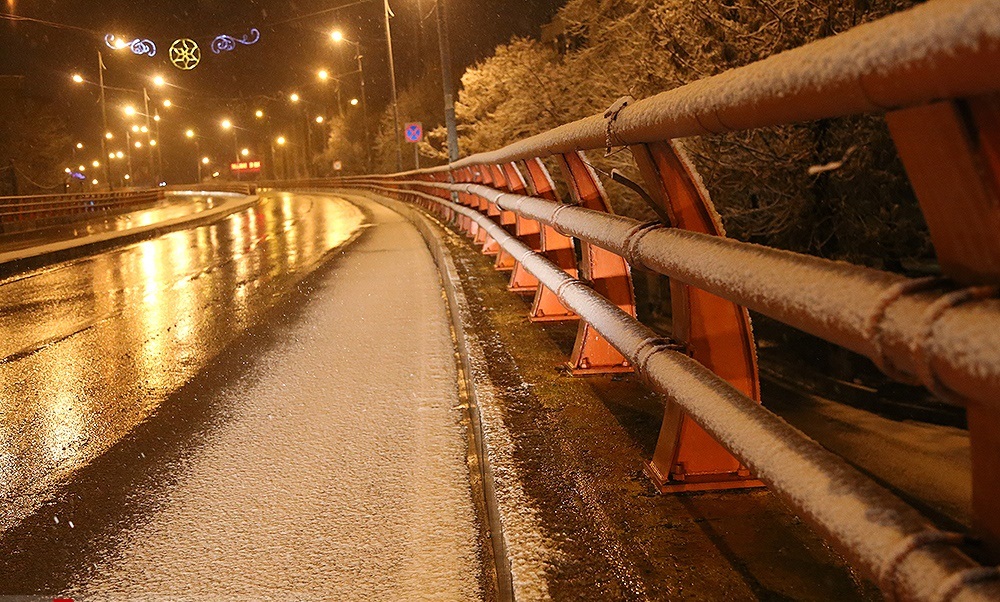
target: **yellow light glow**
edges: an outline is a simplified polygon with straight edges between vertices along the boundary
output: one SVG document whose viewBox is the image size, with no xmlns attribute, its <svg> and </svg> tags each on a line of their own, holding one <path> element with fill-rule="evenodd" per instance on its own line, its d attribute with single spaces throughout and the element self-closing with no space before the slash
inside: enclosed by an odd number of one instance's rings
<svg viewBox="0 0 1000 602">
<path fill-rule="evenodd" d="M 91 183 L 96 186 L 98 184 L 98 180 L 97 179 L 93 179 Z"/>
<path fill-rule="evenodd" d="M 285 145 L 286 143 L 286 138 L 283 136 L 279 136 L 276 140 L 277 144 L 281 145 Z"/>
<path fill-rule="evenodd" d="M 158 75 L 153 78 L 153 82 L 157 87 L 161 87 L 165 85 L 165 79 L 161 76 Z"/>
<path fill-rule="evenodd" d="M 109 140 L 114 138 L 112 132 L 106 132 L 105 134 L 105 138 Z"/>
<path fill-rule="evenodd" d="M 116 49 L 122 49 L 126 47 L 126 43 L 121 39 L 120 38 L 115 40 L 114 45 Z"/>
<path fill-rule="evenodd" d="M 141 125 L 140 130 L 142 133 L 148 133 L 148 131 L 149 131 L 147 126 L 142 126 Z"/>
<path fill-rule="evenodd" d="M 136 109 L 130 105 L 124 108 L 124 113 L 128 116 L 134 116 L 136 113 Z"/>
<path fill-rule="evenodd" d="M 321 124 L 322 124 L 325 120 L 323 116 L 317 116 L 315 119 L 316 123 Z"/>
<path fill-rule="evenodd" d="M 189 129 L 185 132 L 186 137 L 188 138 L 192 138 L 195 136 L 195 132 L 193 130 Z"/>
<path fill-rule="evenodd" d="M 342 32 L 339 30 L 335 30 L 329 35 L 331 35 L 331 39 L 335 42 L 341 42 L 344 38 Z"/>
<path fill-rule="evenodd" d="M 83 77 L 79 74 L 75 74 L 72 76 L 72 80 L 76 83 L 83 83 L 84 81 Z"/>
<path fill-rule="evenodd" d="M 201 161 L 203 164 L 207 165 L 211 162 L 210 161 L 209 157 L 203 157 Z"/>
<path fill-rule="evenodd" d="M 149 142 L 150 146 L 155 146 L 157 145 L 157 141 L 155 139 L 151 139 Z"/>
<path fill-rule="evenodd" d="M 167 108 L 169 108 L 173 105 L 172 104 L 171 100 L 167 99 L 166 98 L 163 102 L 163 106 Z"/>
<path fill-rule="evenodd" d="M 319 70 L 317 74 L 318 78 L 322 81 L 326 81 L 329 77 L 329 73 L 325 70 Z"/>
<path fill-rule="evenodd" d="M 71 168 L 67 167 L 64 171 L 68 174 L 72 172 Z"/>
<path fill-rule="evenodd" d="M 142 145 L 141 141 L 136 141 L 134 144 L 135 148 L 139 149 L 143 146 Z"/>
<path fill-rule="evenodd" d="M 300 96 L 296 93 L 292 93 L 289 98 L 290 98 L 291 102 L 299 102 L 300 98 Z"/>
<path fill-rule="evenodd" d="M 114 159 L 115 157 L 115 153 L 111 152 L 113 153 L 109 153 L 108 158 L 110 159 Z"/>
<path fill-rule="evenodd" d="M 256 118 L 260 119 L 264 117 L 264 112 L 261 110 L 257 110 L 255 113 Z"/>
<path fill-rule="evenodd" d="M 250 154 L 250 150 L 246 148 L 245 148 L 241 150 L 241 155 L 245 157 L 249 155 Z"/>
<path fill-rule="evenodd" d="M 99 167 L 100 165 L 99 161 L 95 160 L 92 162 L 92 166 L 95 168 Z"/>
<path fill-rule="evenodd" d="M 159 115 L 153 115 L 155 116 L 153 118 L 155 122 L 159 122 L 160 120 L 161 119 Z"/>
<path fill-rule="evenodd" d="M 83 146 L 82 142 L 78 142 L 76 145 L 77 150 L 78 149 L 82 149 L 83 147 Z"/>
<path fill-rule="evenodd" d="M 220 124 L 222 128 L 222 129 L 227 130 L 231 129 L 233 126 L 232 122 L 228 119 L 223 119 Z"/>
<path fill-rule="evenodd" d="M 130 179 L 130 175 L 129 174 L 125 174 L 124 177 L 125 180 L 129 180 Z"/>
<path fill-rule="evenodd" d="M 359 100 L 357 98 L 353 98 L 349 101 L 352 106 L 356 106 L 359 104 Z"/>
<path fill-rule="evenodd" d="M 78 168 L 78 171 L 83 172 L 84 172 L 86 168 L 85 167 L 84 165 L 80 165 Z"/>
<path fill-rule="evenodd" d="M 119 151 L 115 153 L 116 158 L 121 159 L 124 157 L 124 153 L 121 151 Z"/>
<path fill-rule="evenodd" d="M 131 131 L 134 133 L 138 133 L 139 131 L 139 127 L 138 125 L 134 125 L 131 127 Z"/>
</svg>

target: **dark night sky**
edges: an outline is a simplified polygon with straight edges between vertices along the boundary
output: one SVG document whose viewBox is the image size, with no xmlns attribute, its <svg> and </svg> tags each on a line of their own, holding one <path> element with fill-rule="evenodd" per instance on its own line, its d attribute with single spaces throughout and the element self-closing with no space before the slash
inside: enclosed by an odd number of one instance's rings
<svg viewBox="0 0 1000 602">
<path fill-rule="evenodd" d="M 85 89 L 70 83 L 73 72 L 96 81 L 96 51 L 104 50 L 107 86 L 139 88 L 155 74 L 163 75 L 172 85 L 165 93 L 177 106 L 163 113 L 162 138 L 168 143 L 190 126 L 208 134 L 223 116 L 240 123 L 252 118 L 253 108 L 262 105 L 280 119 L 288 92 L 297 91 L 309 102 L 328 102 L 332 95 L 318 84 L 315 72 L 322 67 L 334 73 L 354 70 L 348 45 L 336 46 L 327 36 L 334 27 L 364 44 L 365 73 L 371 113 L 381 110 L 390 99 L 381 0 L 250 0 L 195 0 L 190 2 L 103 0 L 4 0 L 3 12 L 75 26 L 89 31 L 53 27 L 34 23 L 0 21 L 0 75 L 25 75 L 29 93 L 56 100 L 73 116 L 73 134 L 96 143 L 100 129 L 95 87 Z M 537 36 L 540 25 L 548 21 L 563 0 L 447 0 L 455 79 L 467 66 L 489 55 L 494 47 L 515 35 Z M 422 60 L 439 61 L 433 0 L 396 0 L 389 2 L 397 16 L 391 22 L 399 88 L 414 80 Z M 202 48 L 202 62 L 194 71 L 182 72 L 167 62 L 167 49 L 174 38 L 193 37 Z M 154 39 L 159 50 L 154 58 L 105 48 L 104 33 Z M 244 35 L 253 26 L 261 31 L 261 40 L 253 46 L 240 46 L 232 53 L 214 54 L 208 49 L 212 38 L 219 34 Z M 120 107 L 127 102 L 141 103 L 141 94 L 109 93 L 109 117 L 122 129 Z M 356 79 L 344 79 L 345 98 L 358 95 Z M 422 37 L 419 33 L 418 5 L 425 15 Z M 345 8 L 316 14 L 340 6 Z"/>
</svg>

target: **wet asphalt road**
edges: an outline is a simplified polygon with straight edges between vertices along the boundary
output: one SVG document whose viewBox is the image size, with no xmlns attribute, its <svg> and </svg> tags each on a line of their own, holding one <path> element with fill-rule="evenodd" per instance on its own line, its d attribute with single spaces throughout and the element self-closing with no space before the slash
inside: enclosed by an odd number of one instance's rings
<svg viewBox="0 0 1000 602">
<path fill-rule="evenodd" d="M 247 330 L 271 319 L 276 306 L 286 301 L 296 284 L 358 230 L 364 219 L 357 207 L 331 197 L 272 194 L 254 206 L 208 226 L 172 232 L 161 237 L 6 278 L 0 287 L 0 594 L 55 593 L 68 586 L 82 567 L 101 555 L 102 546 L 114 541 L 124 526 L 159 506 L 154 487 L 136 498 L 133 487 L 169 484 L 173 471 L 162 472 L 169 458 L 179 459 L 198 442 L 188 439 L 196 425 L 213 417 L 196 399 L 223 385 L 204 373 L 207 366 L 233 376 L 254 356 L 252 346 L 276 337 L 265 332 L 247 342 Z M 226 351 L 236 340 L 244 344 L 239 352 Z M 149 461 L 144 450 L 152 450 L 162 457 Z"/>
</svg>

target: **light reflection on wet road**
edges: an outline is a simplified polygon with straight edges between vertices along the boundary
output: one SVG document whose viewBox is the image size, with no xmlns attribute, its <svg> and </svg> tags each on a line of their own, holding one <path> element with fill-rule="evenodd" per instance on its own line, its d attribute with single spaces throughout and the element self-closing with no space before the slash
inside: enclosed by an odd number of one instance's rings
<svg viewBox="0 0 1000 602">
<path fill-rule="evenodd" d="M 0 280 L 0 534 L 8 531 L 48 501 L 71 476 L 113 446 L 154 412 L 248 326 L 258 323 L 271 306 L 323 260 L 330 250 L 347 241 L 363 222 L 363 214 L 353 205 L 332 197 L 278 194 L 264 196 L 260 203 L 210 225 L 170 233 L 154 239 Z"/>
</svg>

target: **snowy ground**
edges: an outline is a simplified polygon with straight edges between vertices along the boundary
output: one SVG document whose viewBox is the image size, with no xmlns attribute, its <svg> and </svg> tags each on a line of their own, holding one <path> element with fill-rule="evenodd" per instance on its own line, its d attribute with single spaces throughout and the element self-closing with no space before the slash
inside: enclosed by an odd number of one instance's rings
<svg viewBox="0 0 1000 602">
<path fill-rule="evenodd" d="M 256 357 L 246 375 L 218 392 L 219 402 L 229 408 L 227 418 L 216 423 L 193 453 L 181 456 L 177 479 L 164 488 L 155 511 L 118 533 L 109 549 L 69 593 L 83 599 L 212 598 L 367 600 L 459 600 L 481 598 L 478 531 L 472 503 L 457 390 L 454 351 L 436 268 L 417 230 L 397 215 L 375 204 L 367 208 L 374 224 L 327 272 L 280 343 Z"/>
</svg>

